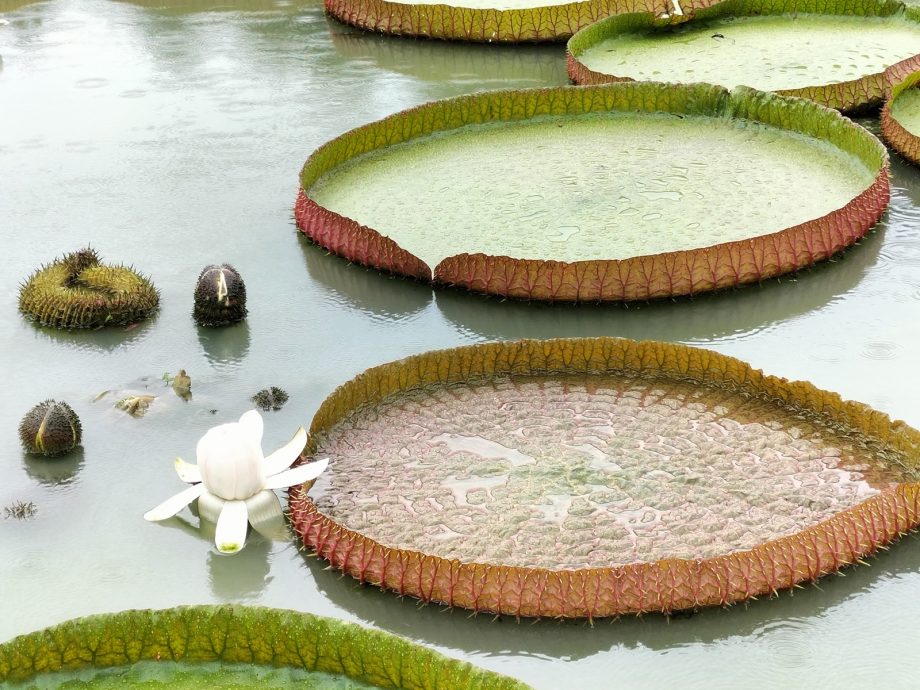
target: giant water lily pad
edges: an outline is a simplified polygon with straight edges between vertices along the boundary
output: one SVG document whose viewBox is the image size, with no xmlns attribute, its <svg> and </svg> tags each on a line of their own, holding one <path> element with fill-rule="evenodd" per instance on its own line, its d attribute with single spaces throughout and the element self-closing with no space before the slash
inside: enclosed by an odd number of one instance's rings
<svg viewBox="0 0 920 690">
<path fill-rule="evenodd" d="M 431 103 L 353 130 L 321 147 L 306 161 L 295 213 L 299 226 L 310 239 L 350 260 L 403 275 L 500 295 L 543 300 L 633 300 L 695 293 L 758 281 L 816 263 L 851 244 L 870 230 L 888 201 L 887 154 L 875 138 L 840 115 L 811 103 L 742 88 L 731 92 L 711 85 L 671 86 L 646 82 L 594 87 L 492 92 Z"/>
<path fill-rule="evenodd" d="M 698 12 L 690 22 L 687 17 L 673 17 L 665 22 L 647 13 L 613 17 L 582 30 L 568 42 L 569 76 L 579 84 L 594 84 L 625 80 L 649 80 L 685 83 L 704 81 L 732 88 L 739 85 L 809 98 L 822 104 L 845 111 L 881 105 L 887 86 L 886 72 L 920 55 L 920 11 L 892 1 L 806 0 L 778 3 L 773 0 L 729 0 Z"/>
<path fill-rule="evenodd" d="M 449 658 L 398 637 L 327 618 L 289 611 L 241 606 L 196 606 L 156 611 L 140 610 L 80 618 L 48 629 L 24 635 L 0 645 L 0 683 L 7 687 L 153 687 L 235 688 L 250 687 L 302 687 L 353 690 L 373 688 L 500 690 L 526 690 L 526 684 Z"/>
<path fill-rule="evenodd" d="M 626 12 L 648 12 L 657 15 L 690 12 L 712 4 L 715 0 L 553 0 L 448 0 L 436 3 L 407 0 L 325 0 L 325 10 L 339 20 L 363 29 L 386 33 L 442 39 L 452 39 L 481 42 L 524 42 L 560 40 L 567 38 L 579 29 L 605 17 Z"/>
<path fill-rule="evenodd" d="M 355 578 L 428 601 L 520 616 L 593 617 L 727 604 L 810 581 L 861 558 L 920 522 L 920 433 L 867 407 L 805 384 L 763 375 L 742 362 L 716 353 L 672 344 L 603 338 L 493 343 L 423 354 L 372 369 L 334 391 L 315 415 L 307 450 L 311 455 L 331 458 L 328 472 L 311 488 L 291 491 L 291 519 L 307 546 Z"/>
<path fill-rule="evenodd" d="M 884 137 L 895 150 L 914 164 L 920 165 L 920 85 L 920 71 L 914 71 L 894 82 L 881 114 L 881 130 Z M 914 67 L 920 70 L 920 59 Z"/>
</svg>

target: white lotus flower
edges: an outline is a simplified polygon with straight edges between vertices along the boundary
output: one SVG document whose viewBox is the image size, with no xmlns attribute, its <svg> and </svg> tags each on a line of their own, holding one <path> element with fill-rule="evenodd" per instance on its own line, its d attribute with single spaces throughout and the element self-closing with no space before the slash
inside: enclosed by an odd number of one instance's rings
<svg viewBox="0 0 920 690">
<path fill-rule="evenodd" d="M 265 458 L 261 449 L 263 422 L 258 411 L 252 410 L 242 415 L 238 423 L 228 423 L 211 428 L 198 442 L 196 450 L 198 464 L 194 465 L 176 457 L 175 468 L 181 480 L 193 485 L 144 514 L 147 521 L 160 521 L 174 516 L 197 498 L 200 517 L 217 523 L 215 540 L 218 550 L 224 553 L 234 553 L 243 548 L 249 523 L 259 531 L 282 518 L 281 502 L 273 490 L 298 485 L 315 478 L 327 467 L 328 459 L 289 469 L 306 444 L 306 433 L 301 426 L 289 442 Z"/>
</svg>

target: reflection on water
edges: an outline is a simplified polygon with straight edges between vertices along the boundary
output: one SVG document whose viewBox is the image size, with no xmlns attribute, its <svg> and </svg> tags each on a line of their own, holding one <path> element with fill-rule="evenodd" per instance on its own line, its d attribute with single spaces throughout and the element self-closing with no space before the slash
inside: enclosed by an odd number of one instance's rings
<svg viewBox="0 0 920 690">
<path fill-rule="evenodd" d="M 784 321 L 821 309 L 855 289 L 878 260 L 888 230 L 877 228 L 856 245 L 830 261 L 785 277 L 758 284 L 695 297 L 625 305 L 611 304 L 554 305 L 500 300 L 456 290 L 440 290 L 436 292 L 436 306 L 461 332 L 492 339 L 579 337 L 609 335 L 640 340 L 651 339 L 671 340 L 676 336 L 684 342 L 743 339 Z"/>
<path fill-rule="evenodd" d="M 212 591 L 216 597 L 226 601 L 245 601 L 258 598 L 273 579 L 269 575 L 271 567 L 270 560 L 272 542 L 259 534 L 253 534 L 247 541 L 245 549 L 234 555 L 222 554 L 212 549 L 208 554 L 208 572 Z"/>
<path fill-rule="evenodd" d="M 245 547 L 236 554 L 223 554 L 217 551 L 214 545 L 216 525 L 208 520 L 200 519 L 197 527 L 181 515 L 159 523 L 159 524 L 199 538 L 211 546 L 207 556 L 207 572 L 212 593 L 221 601 L 248 601 L 258 599 L 272 580 L 269 575 L 271 568 L 271 555 L 273 540 L 251 529 L 248 534 Z M 280 530 L 279 535 L 290 536 L 285 530 Z M 192 510 L 197 515 L 197 509 Z"/>
<path fill-rule="evenodd" d="M 563 84 L 568 82 L 563 57 L 563 46 L 539 44 L 515 46 L 511 45 L 471 44 L 404 37 L 396 37 L 357 31 L 329 18 L 329 32 L 332 43 L 339 55 L 348 60 L 368 61 L 378 67 L 427 81 L 442 82 L 446 79 L 473 82 L 481 89 L 485 85 L 505 86 L 512 79 L 523 87 L 530 81 L 535 87 L 550 84 Z"/>
<path fill-rule="evenodd" d="M 510 616 L 476 615 L 434 604 L 424 605 L 411 598 L 402 598 L 373 586 L 360 584 L 336 570 L 330 570 L 324 560 L 305 554 L 302 561 L 321 591 L 344 610 L 354 614 L 362 621 L 427 644 L 450 647 L 469 653 L 486 652 L 561 659 L 581 659 L 613 648 L 671 650 L 686 646 L 715 644 L 736 636 L 771 637 L 771 632 L 782 628 L 789 621 L 823 617 L 845 602 L 858 600 L 884 584 L 881 580 L 920 570 L 920 536 L 908 535 L 903 542 L 873 558 L 869 565 L 851 567 L 812 586 L 724 609 L 714 608 L 668 617 L 658 613 L 596 621 L 592 624 L 583 621 L 517 620 Z"/>
<path fill-rule="evenodd" d="M 47 339 L 57 346 L 101 353 L 109 353 L 117 349 L 133 346 L 142 341 L 152 332 L 158 319 L 158 314 L 142 322 L 125 327 L 119 327 L 95 329 L 79 329 L 65 330 L 41 326 L 30 321 L 27 326 L 33 330 L 36 339 Z"/>
<path fill-rule="evenodd" d="M 209 327 L 197 326 L 198 339 L 208 361 L 216 367 L 231 368 L 239 366 L 246 357 L 249 351 L 251 338 L 249 324 L 245 320 L 232 325 L 220 327 Z"/>
<path fill-rule="evenodd" d="M 300 242 L 309 276 L 324 286 L 328 299 L 336 304 L 365 313 L 375 319 L 390 320 L 408 320 L 432 303 L 432 288 L 427 284 L 387 274 L 355 264 L 351 264 L 302 238 Z"/>
<path fill-rule="evenodd" d="M 23 464 L 28 476 L 44 485 L 51 486 L 61 486 L 70 484 L 75 481 L 84 463 L 84 451 L 83 447 L 78 447 L 64 456 L 55 458 L 49 458 L 23 453 Z"/>
</svg>

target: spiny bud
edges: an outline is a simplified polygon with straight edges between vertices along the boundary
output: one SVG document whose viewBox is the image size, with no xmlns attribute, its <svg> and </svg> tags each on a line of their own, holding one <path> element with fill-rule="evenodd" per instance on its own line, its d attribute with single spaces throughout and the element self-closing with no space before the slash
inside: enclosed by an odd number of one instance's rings
<svg viewBox="0 0 920 690">
<path fill-rule="evenodd" d="M 67 255 L 38 269 L 20 286 L 19 309 L 42 325 L 57 328 L 95 328 L 112 325 L 125 325 L 135 323 L 152 315 L 159 306 L 159 294 L 150 281 L 129 267 L 103 265 L 94 249 L 86 248 Z"/>
<path fill-rule="evenodd" d="M 234 267 L 228 264 L 206 266 L 199 275 L 194 295 L 193 319 L 201 326 L 225 326 L 242 320 L 247 316 L 245 283 Z"/>
<path fill-rule="evenodd" d="M 81 443 L 82 429 L 78 416 L 67 403 L 48 399 L 32 407 L 23 418 L 19 426 L 19 435 L 24 449 L 30 453 L 51 457 L 66 454 Z"/>
</svg>

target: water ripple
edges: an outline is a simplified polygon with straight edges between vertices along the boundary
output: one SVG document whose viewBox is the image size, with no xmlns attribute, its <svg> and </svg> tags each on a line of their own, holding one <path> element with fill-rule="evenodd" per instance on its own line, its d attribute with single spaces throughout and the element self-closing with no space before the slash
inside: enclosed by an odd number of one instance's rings
<svg viewBox="0 0 920 690">
<path fill-rule="evenodd" d="M 874 341 L 866 344 L 861 351 L 862 356 L 872 359 L 879 360 L 888 360 L 893 359 L 898 355 L 900 348 L 898 344 L 888 341 Z"/>
</svg>

